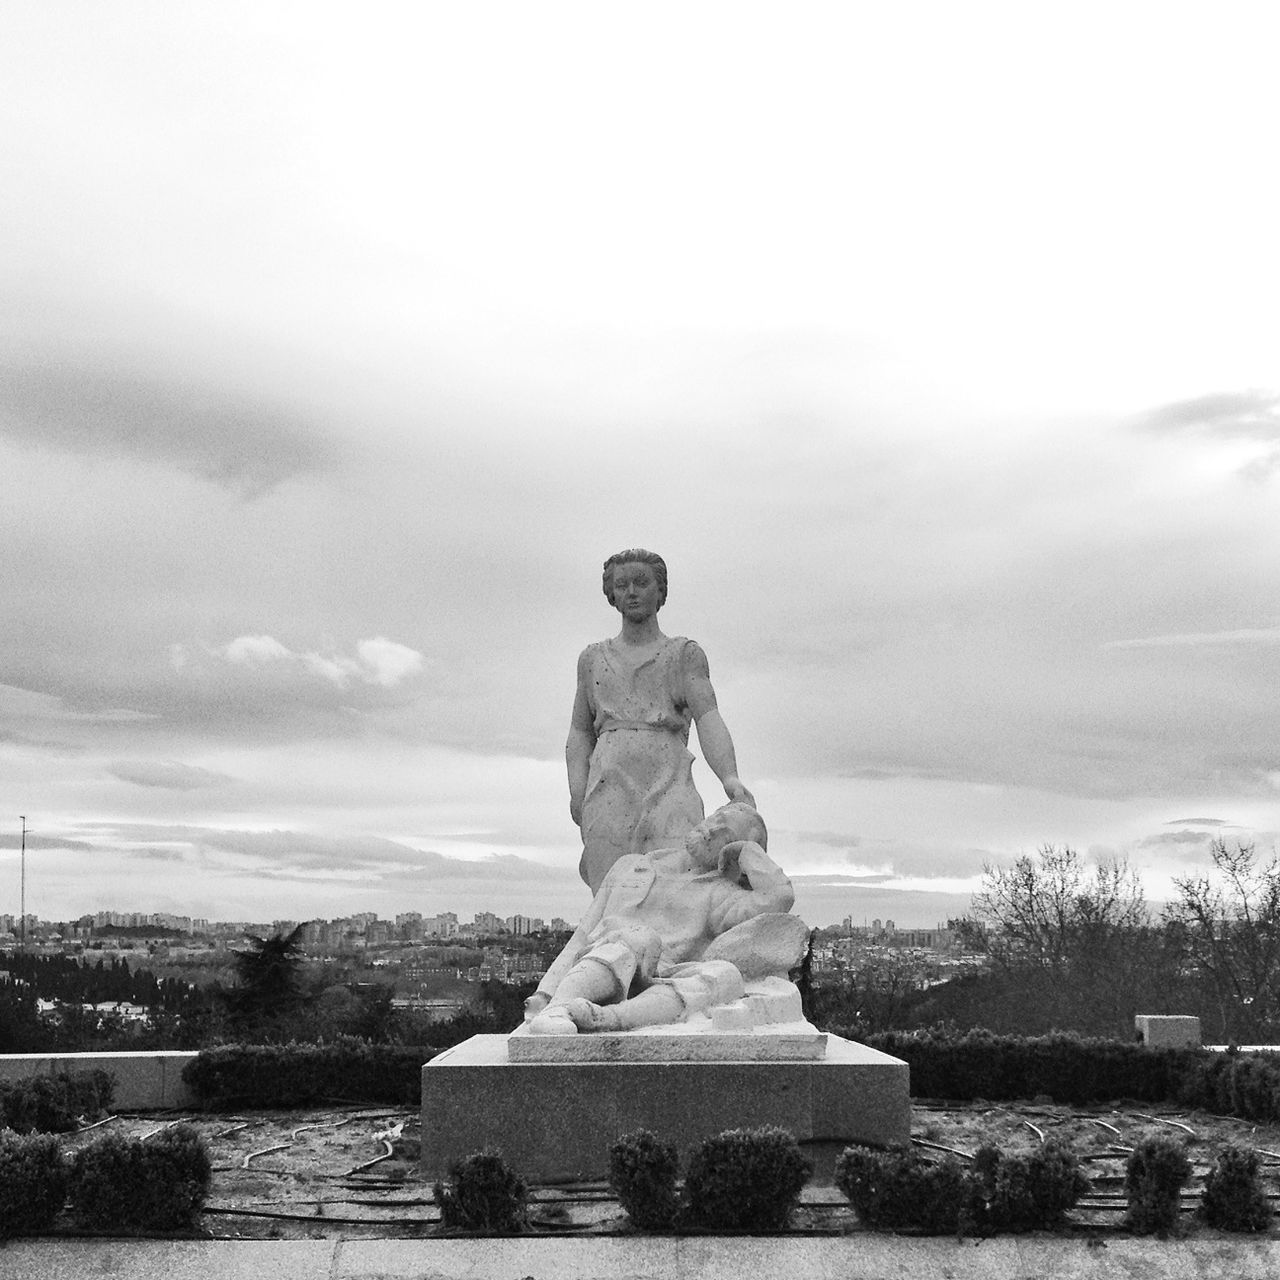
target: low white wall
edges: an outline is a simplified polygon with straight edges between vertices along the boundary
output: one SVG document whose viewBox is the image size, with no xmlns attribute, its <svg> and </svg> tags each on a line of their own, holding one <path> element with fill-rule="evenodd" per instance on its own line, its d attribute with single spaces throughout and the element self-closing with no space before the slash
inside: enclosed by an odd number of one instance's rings
<svg viewBox="0 0 1280 1280">
<path fill-rule="evenodd" d="M 125 1052 L 0 1055 L 0 1081 L 18 1081 L 41 1075 L 72 1074 L 100 1068 L 112 1074 L 116 1082 L 112 1105 L 114 1110 L 155 1110 L 192 1107 L 195 1103 L 194 1095 L 182 1080 L 182 1069 L 198 1055 L 195 1051 L 131 1051 Z"/>
</svg>

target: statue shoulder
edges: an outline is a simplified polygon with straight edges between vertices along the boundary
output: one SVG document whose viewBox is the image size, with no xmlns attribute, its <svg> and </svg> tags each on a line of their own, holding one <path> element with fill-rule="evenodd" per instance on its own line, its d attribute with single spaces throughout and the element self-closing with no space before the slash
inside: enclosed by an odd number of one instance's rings
<svg viewBox="0 0 1280 1280">
<path fill-rule="evenodd" d="M 709 672 L 709 665 L 706 653 L 698 642 L 687 637 L 672 637 L 672 651 L 678 655 L 678 660 L 683 671 L 688 676 L 707 676 Z"/>
<path fill-rule="evenodd" d="M 577 660 L 577 669 L 580 675 L 590 670 L 602 655 L 607 641 L 598 641 L 587 645 L 580 653 Z"/>
</svg>

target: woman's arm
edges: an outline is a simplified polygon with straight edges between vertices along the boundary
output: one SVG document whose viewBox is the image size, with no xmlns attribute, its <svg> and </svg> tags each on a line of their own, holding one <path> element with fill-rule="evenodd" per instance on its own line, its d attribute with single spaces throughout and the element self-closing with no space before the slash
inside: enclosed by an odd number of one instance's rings
<svg viewBox="0 0 1280 1280">
<path fill-rule="evenodd" d="M 738 776 L 735 749 L 728 729 L 718 708 L 716 696 L 709 677 L 709 667 L 705 653 L 696 643 L 690 642 L 685 649 L 685 695 L 687 704 L 697 725 L 698 740 L 705 760 L 722 784 L 729 799 L 755 805 L 754 798 Z"/>
<path fill-rule="evenodd" d="M 587 690 L 589 664 L 588 653 L 584 650 L 578 660 L 577 687 L 571 718 L 571 723 L 565 751 L 570 797 L 570 813 L 575 824 L 581 826 L 584 801 L 586 796 L 590 759 L 596 743 L 594 718 Z"/>
<path fill-rule="evenodd" d="M 762 846 L 752 840 L 728 845 L 722 852 L 722 872 L 730 882 L 715 910 L 709 914 L 708 922 L 712 933 L 717 936 L 733 926 L 764 913 L 789 913 L 794 903 L 794 889 L 787 875 L 769 856 Z"/>
</svg>

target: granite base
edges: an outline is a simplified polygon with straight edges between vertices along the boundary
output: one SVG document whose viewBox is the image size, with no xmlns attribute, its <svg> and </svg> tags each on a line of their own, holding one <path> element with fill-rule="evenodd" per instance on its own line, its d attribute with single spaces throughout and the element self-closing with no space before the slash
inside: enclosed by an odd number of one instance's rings
<svg viewBox="0 0 1280 1280">
<path fill-rule="evenodd" d="M 802 1144 L 906 1146 L 910 1137 L 909 1077 L 906 1062 L 831 1034 L 820 1062 L 651 1062 L 511 1063 L 505 1035 L 478 1035 L 434 1058 L 422 1070 L 422 1171 L 425 1178 L 443 1177 L 454 1162 L 480 1149 L 498 1150 L 524 1178 L 539 1184 L 607 1179 L 609 1146 L 618 1136 L 644 1127 L 677 1144 L 684 1153 L 703 1139 L 730 1128 L 775 1125 L 791 1131 Z"/>
</svg>

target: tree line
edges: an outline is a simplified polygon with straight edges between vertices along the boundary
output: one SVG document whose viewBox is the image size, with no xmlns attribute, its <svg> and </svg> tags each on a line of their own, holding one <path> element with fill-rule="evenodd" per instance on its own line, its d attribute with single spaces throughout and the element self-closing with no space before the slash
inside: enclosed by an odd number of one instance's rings
<svg viewBox="0 0 1280 1280">
<path fill-rule="evenodd" d="M 966 950 L 987 956 L 987 969 L 926 988 L 888 958 L 867 963 L 845 983 L 815 991 L 811 1001 L 816 1019 L 872 1031 L 950 1024 L 959 1029 L 982 1026 L 999 1033 L 1042 1034 L 1055 1029 L 1108 1037 L 1132 1035 L 1134 1013 L 1198 1015 L 1206 1043 L 1280 1043 L 1280 861 L 1259 854 L 1254 843 L 1213 841 L 1208 868 L 1174 880 L 1174 897 L 1157 912 L 1148 906 L 1139 876 L 1122 858 L 1092 864 L 1070 847 L 1047 846 L 1006 866 L 987 866 L 968 915 L 952 922 Z"/>
</svg>

